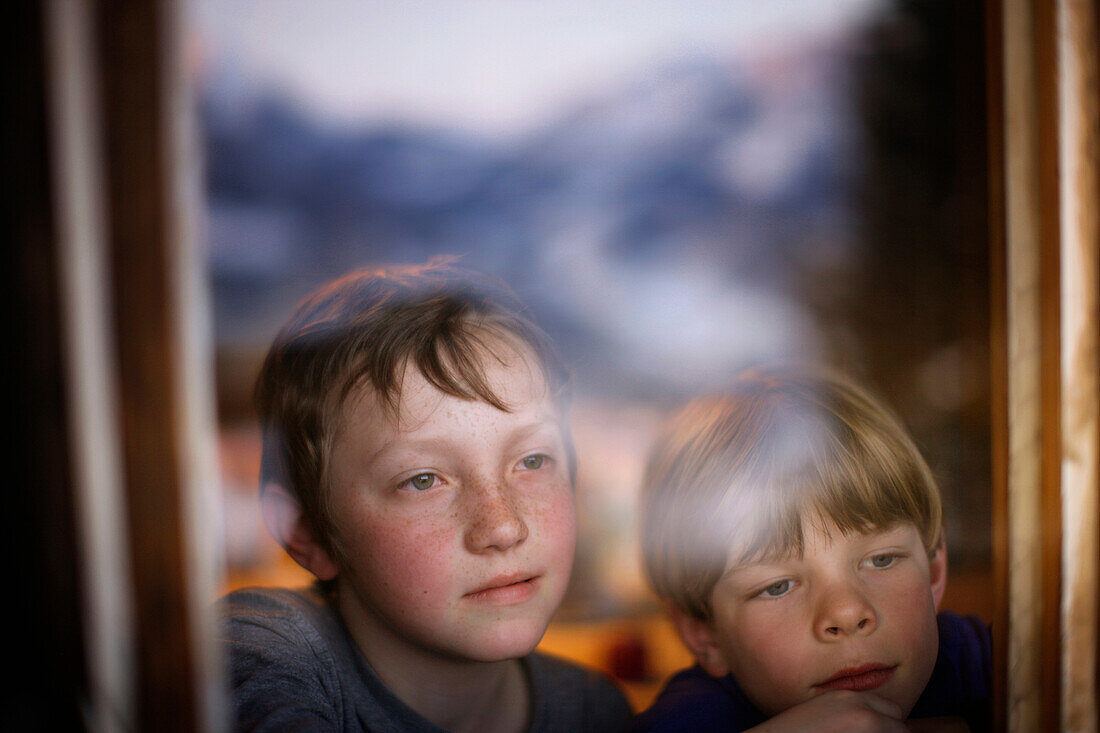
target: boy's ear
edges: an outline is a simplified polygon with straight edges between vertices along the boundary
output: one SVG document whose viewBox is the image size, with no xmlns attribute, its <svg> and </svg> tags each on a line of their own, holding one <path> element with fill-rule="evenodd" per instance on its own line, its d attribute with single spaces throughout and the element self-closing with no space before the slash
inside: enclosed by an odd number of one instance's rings
<svg viewBox="0 0 1100 733">
<path fill-rule="evenodd" d="M 938 611 L 943 598 L 946 587 L 947 579 L 947 554 L 945 542 L 941 540 L 941 542 L 934 552 L 929 561 L 930 578 L 935 607 Z"/>
<path fill-rule="evenodd" d="M 722 678 L 730 673 L 730 669 L 717 643 L 715 632 L 710 622 L 696 618 L 676 608 L 672 608 L 670 612 L 673 622 L 677 629 L 681 638 L 692 653 L 701 667 L 710 675 L 717 678 Z"/>
<path fill-rule="evenodd" d="M 317 536 L 316 531 L 304 515 L 298 502 L 282 485 L 269 483 L 261 487 L 260 500 L 264 521 L 273 537 L 297 563 L 323 581 L 330 580 L 336 577 L 338 568 L 331 555 Z"/>
</svg>

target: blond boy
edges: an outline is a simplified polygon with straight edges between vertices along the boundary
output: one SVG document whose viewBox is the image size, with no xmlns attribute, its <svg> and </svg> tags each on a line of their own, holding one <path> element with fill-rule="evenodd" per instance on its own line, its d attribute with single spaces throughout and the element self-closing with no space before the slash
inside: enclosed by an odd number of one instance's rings
<svg viewBox="0 0 1100 733">
<path fill-rule="evenodd" d="M 638 730 L 903 730 L 921 726 L 947 730 L 989 726 L 989 635 L 981 621 L 938 612 L 948 573 L 939 495 L 929 469 L 897 420 L 863 390 L 839 378 L 785 370 L 761 370 L 744 374 L 726 395 L 696 400 L 670 422 L 653 447 L 644 481 L 642 531 L 645 566 L 658 596 L 667 603 L 680 634 L 698 663 L 672 679 L 655 704 L 635 723 Z"/>
<path fill-rule="evenodd" d="M 533 652 L 568 585 L 575 543 L 574 462 L 565 412 L 565 373 L 543 336 L 510 293 L 490 279 L 438 262 L 426 266 L 355 272 L 326 286 L 302 304 L 272 344 L 256 389 L 264 433 L 261 500 L 267 525 L 286 551 L 319 581 L 310 589 L 250 589 L 233 593 L 221 601 L 237 728 L 252 730 L 507 731 L 615 730 L 630 715 L 623 696 L 607 679 L 576 666 Z"/>
</svg>

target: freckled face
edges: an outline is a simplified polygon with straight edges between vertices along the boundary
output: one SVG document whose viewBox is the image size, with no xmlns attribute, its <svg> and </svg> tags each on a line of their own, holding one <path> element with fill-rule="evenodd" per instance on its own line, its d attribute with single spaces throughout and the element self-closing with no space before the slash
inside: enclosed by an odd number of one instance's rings
<svg viewBox="0 0 1100 733">
<path fill-rule="evenodd" d="M 366 391 L 349 399 L 331 458 L 330 494 L 338 568 L 338 606 L 357 641 L 371 659 L 371 649 L 391 655 L 424 654 L 488 662 L 523 656 L 535 647 L 564 594 L 572 567 L 576 532 L 575 508 L 559 415 L 540 373 L 515 353 L 505 365 L 487 359 L 489 383 L 512 411 L 503 412 L 482 401 L 467 401 L 441 393 L 410 366 L 401 385 L 400 414 L 396 421 Z"/>
<path fill-rule="evenodd" d="M 844 534 L 834 528 L 829 536 L 807 524 L 804 528 L 806 543 L 803 557 L 771 559 L 730 568 L 715 587 L 712 599 L 714 635 L 718 644 L 717 653 L 748 696 L 765 713 L 773 715 L 831 689 L 866 690 L 895 702 L 908 714 L 930 678 L 938 652 L 938 634 L 931 576 L 946 572 L 942 549 L 932 564 L 915 527 L 906 523 L 882 532 Z"/>
</svg>

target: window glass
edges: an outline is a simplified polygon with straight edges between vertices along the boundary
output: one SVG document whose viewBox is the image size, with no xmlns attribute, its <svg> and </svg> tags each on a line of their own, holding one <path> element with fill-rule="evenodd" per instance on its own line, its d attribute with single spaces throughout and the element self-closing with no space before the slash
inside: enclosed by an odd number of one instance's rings
<svg viewBox="0 0 1100 733">
<path fill-rule="evenodd" d="M 953 581 L 947 603 L 991 618 L 991 599 L 967 593 L 967 579 L 989 575 L 988 287 L 984 101 L 980 9 L 880 0 L 717 1 L 591 0 L 548 2 L 422 0 L 418 2 L 193 0 L 196 58 L 201 74 L 209 253 L 214 295 L 230 582 L 298 583 L 307 579 L 267 538 L 256 501 L 259 444 L 249 395 L 264 350 L 297 301 L 321 283 L 352 268 L 458 253 L 465 264 L 504 277 L 533 309 L 575 371 L 581 534 L 572 589 L 559 615 L 561 623 L 643 618 L 656 610 L 639 568 L 634 504 L 645 453 L 659 419 L 689 396 L 719 389 L 744 367 L 778 359 L 834 365 L 865 382 L 897 410 L 928 459 L 944 494 Z M 620 664 L 622 675 L 639 674 L 627 643 L 595 663 Z"/>
</svg>

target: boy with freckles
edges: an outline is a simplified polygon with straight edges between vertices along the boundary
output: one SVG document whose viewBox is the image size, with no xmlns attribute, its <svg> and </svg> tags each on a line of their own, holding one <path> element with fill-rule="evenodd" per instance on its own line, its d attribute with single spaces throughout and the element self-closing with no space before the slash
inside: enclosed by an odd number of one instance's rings
<svg viewBox="0 0 1100 733">
<path fill-rule="evenodd" d="M 776 370 L 745 373 L 726 395 L 696 400 L 670 421 L 652 450 L 643 485 L 643 551 L 647 573 L 698 665 L 673 676 L 653 706 L 635 721 L 636 731 L 804 731 L 987 730 L 990 724 L 990 641 L 988 629 L 980 620 L 937 611 L 946 586 L 947 560 L 942 530 L 940 497 L 927 466 L 897 420 L 862 389 L 835 377 Z"/>
<path fill-rule="evenodd" d="M 534 652 L 568 585 L 575 545 L 574 457 L 566 418 L 566 374 L 543 336 L 501 284 L 438 261 L 425 266 L 353 273 L 330 284 L 302 303 L 270 348 L 256 388 L 264 431 L 261 497 L 265 520 L 277 541 L 319 581 L 311 589 L 249 589 L 235 592 L 220 601 L 238 730 L 493 731 L 619 730 L 630 716 L 624 696 L 609 680 L 589 670 Z"/>
</svg>

